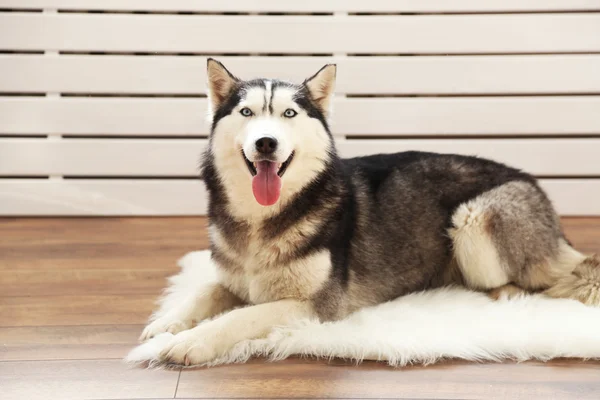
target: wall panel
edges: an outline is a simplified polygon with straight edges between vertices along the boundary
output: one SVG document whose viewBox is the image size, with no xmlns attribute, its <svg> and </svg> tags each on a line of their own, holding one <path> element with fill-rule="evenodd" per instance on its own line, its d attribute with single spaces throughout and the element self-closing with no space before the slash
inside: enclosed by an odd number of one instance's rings
<svg viewBox="0 0 600 400">
<path fill-rule="evenodd" d="M 409 150 L 452 152 L 487 157 L 514 165 L 539 176 L 561 213 L 568 215 L 600 215 L 600 25 L 599 0 L 371 0 L 300 1 L 248 0 L 0 0 L 0 215 L 174 215 L 203 214 L 207 208 L 203 185 L 197 180 L 198 164 L 208 134 L 205 66 L 207 57 L 217 57 L 242 79 L 263 76 L 300 81 L 328 62 L 338 63 L 338 83 L 332 127 L 342 156 Z"/>
</svg>

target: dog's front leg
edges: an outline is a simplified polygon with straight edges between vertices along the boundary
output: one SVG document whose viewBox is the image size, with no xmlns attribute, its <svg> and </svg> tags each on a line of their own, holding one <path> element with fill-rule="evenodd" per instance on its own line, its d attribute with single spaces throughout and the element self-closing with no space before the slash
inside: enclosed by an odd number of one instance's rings
<svg viewBox="0 0 600 400">
<path fill-rule="evenodd" d="M 189 365 L 204 364 L 226 353 L 236 344 L 244 340 L 261 338 L 266 337 L 273 327 L 287 324 L 300 319 L 309 318 L 314 315 L 311 302 L 287 299 L 278 301 L 240 308 L 229 312 L 211 321 L 206 322 L 194 328 L 175 335 L 160 353 L 160 362 Z"/>
<path fill-rule="evenodd" d="M 140 337 L 142 341 L 149 339 L 161 333 L 168 332 L 175 334 L 193 327 L 201 321 L 243 304 L 240 299 L 219 283 L 205 284 L 198 284 L 193 281 L 187 281 L 182 274 L 172 279 L 172 284 L 165 295 L 160 301 L 160 307 L 152 316 L 149 323 L 143 331 Z"/>
</svg>

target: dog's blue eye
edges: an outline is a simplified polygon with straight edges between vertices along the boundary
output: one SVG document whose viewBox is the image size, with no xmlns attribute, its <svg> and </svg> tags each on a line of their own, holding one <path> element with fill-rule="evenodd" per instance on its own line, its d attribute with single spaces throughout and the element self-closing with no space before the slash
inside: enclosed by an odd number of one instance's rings
<svg viewBox="0 0 600 400">
<path fill-rule="evenodd" d="M 241 115 L 246 116 L 244 117 L 249 117 L 253 115 L 253 113 L 249 108 L 245 107 L 240 110 Z"/>
<path fill-rule="evenodd" d="M 297 112 L 295 110 L 291 109 L 287 109 L 284 113 L 283 115 L 288 118 L 292 118 L 296 116 L 297 114 Z"/>
</svg>

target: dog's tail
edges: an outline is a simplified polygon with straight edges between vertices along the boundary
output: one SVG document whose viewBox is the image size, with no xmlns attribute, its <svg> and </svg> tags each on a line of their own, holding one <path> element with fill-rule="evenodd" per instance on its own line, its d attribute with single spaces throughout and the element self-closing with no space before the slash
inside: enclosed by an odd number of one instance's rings
<svg viewBox="0 0 600 400">
<path fill-rule="evenodd" d="M 557 279 L 555 283 L 544 292 L 547 296 L 558 298 L 569 298 L 577 300 L 587 305 L 594 306 L 600 306 L 600 258 L 596 255 L 587 257 L 576 265 L 572 272 Z"/>
</svg>

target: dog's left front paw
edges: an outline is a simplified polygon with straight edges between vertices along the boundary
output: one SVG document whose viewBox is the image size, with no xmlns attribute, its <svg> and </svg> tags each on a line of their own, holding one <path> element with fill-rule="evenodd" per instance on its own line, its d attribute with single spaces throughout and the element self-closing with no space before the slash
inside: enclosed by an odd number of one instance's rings
<svg viewBox="0 0 600 400">
<path fill-rule="evenodd" d="M 176 334 L 182 331 L 190 329 L 192 327 L 193 321 L 189 321 L 172 318 L 165 316 L 166 317 L 159 318 L 149 323 L 144 329 L 138 340 L 142 342 L 148 340 L 160 334 L 167 332 L 174 334 Z"/>
<path fill-rule="evenodd" d="M 169 364 L 175 364 L 188 366 L 204 364 L 213 360 L 224 353 L 232 347 L 223 339 L 223 335 L 217 330 L 210 327 L 211 322 L 192 329 L 178 333 L 167 344 L 160 353 L 159 358 L 161 362 Z"/>
</svg>

